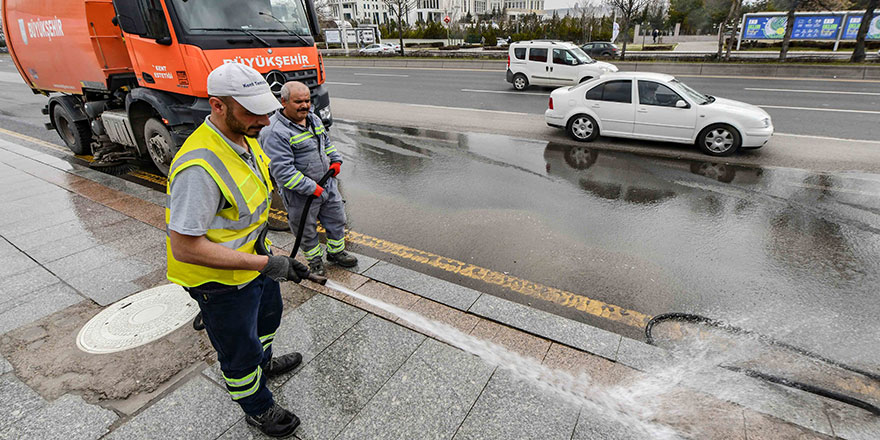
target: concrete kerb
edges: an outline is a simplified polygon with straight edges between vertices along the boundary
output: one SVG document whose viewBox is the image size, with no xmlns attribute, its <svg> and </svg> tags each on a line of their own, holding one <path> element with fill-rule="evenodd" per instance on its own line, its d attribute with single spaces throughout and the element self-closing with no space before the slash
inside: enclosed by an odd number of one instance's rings
<svg viewBox="0 0 880 440">
<path fill-rule="evenodd" d="M 880 66 L 837 66 L 798 64 L 744 64 L 688 63 L 640 62 L 615 62 L 621 70 L 660 72 L 674 75 L 739 76 L 794 78 L 861 79 L 880 79 Z M 493 70 L 504 71 L 507 62 L 498 60 L 472 60 L 441 58 L 434 59 L 362 58 L 342 58 L 324 57 L 325 66 L 366 67 L 382 67 Z"/>
</svg>

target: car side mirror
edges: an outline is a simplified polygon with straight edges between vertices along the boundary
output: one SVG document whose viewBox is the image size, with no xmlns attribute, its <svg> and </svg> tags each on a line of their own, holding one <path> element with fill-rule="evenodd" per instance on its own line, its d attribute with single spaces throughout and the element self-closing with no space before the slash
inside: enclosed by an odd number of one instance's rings
<svg viewBox="0 0 880 440">
<path fill-rule="evenodd" d="M 683 100 L 679 100 L 675 103 L 675 107 L 678 108 L 689 108 L 689 105 Z"/>
</svg>

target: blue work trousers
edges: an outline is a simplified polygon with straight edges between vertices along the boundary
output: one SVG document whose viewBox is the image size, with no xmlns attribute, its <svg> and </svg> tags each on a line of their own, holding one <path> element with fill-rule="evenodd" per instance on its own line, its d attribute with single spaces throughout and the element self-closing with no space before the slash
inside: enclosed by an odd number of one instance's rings
<svg viewBox="0 0 880 440">
<path fill-rule="evenodd" d="M 239 290 L 237 286 L 224 286 L 214 283 L 189 289 L 190 296 L 198 302 L 208 336 L 217 353 L 219 362 L 227 388 L 233 400 L 239 404 L 247 415 L 260 415 L 274 405 L 273 394 L 266 386 L 265 370 L 272 356 L 272 343 L 282 317 L 283 306 L 279 283 L 261 275 Z"/>
</svg>

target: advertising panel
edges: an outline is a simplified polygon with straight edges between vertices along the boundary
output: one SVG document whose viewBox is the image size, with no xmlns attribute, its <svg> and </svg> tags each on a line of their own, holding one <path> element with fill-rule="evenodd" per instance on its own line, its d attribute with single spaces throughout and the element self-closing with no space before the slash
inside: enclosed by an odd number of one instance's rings
<svg viewBox="0 0 880 440">
<path fill-rule="evenodd" d="M 783 39 L 787 20 L 785 16 L 751 16 L 746 19 L 744 39 Z"/>
<path fill-rule="evenodd" d="M 855 16 L 851 15 L 847 19 L 846 25 L 844 29 L 844 33 L 841 39 L 848 40 L 855 40 L 862 20 L 862 15 Z M 875 14 L 873 18 L 866 37 L 866 40 L 880 40 L 880 14 Z"/>
<path fill-rule="evenodd" d="M 796 16 L 792 33 L 792 39 L 827 40 L 836 40 L 842 17 L 835 15 L 817 15 L 815 16 Z"/>
</svg>

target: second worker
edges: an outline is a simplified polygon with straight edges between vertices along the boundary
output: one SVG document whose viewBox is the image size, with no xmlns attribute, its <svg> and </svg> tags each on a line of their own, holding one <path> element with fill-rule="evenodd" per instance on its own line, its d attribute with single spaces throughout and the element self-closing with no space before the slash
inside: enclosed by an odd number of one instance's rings
<svg viewBox="0 0 880 440">
<path fill-rule="evenodd" d="M 318 239 L 317 224 L 318 219 L 326 231 L 328 260 L 344 267 L 354 267 L 357 263 L 357 259 L 345 251 L 344 230 L 346 219 L 342 198 L 338 190 L 336 179 L 331 177 L 323 188 L 316 183 L 330 169 L 336 177 L 341 171 L 342 157 L 330 140 L 329 136 L 320 118 L 311 111 L 310 89 L 301 82 L 291 81 L 284 85 L 281 92 L 282 108 L 270 117 L 270 125 L 262 130 L 259 141 L 270 160 L 271 173 L 281 190 L 283 202 L 288 212 L 288 221 L 293 232 L 298 230 L 301 213 L 308 197 L 312 195 L 316 197 L 309 210 L 303 234 L 301 246 L 312 273 L 324 276 L 323 251 Z"/>
</svg>

